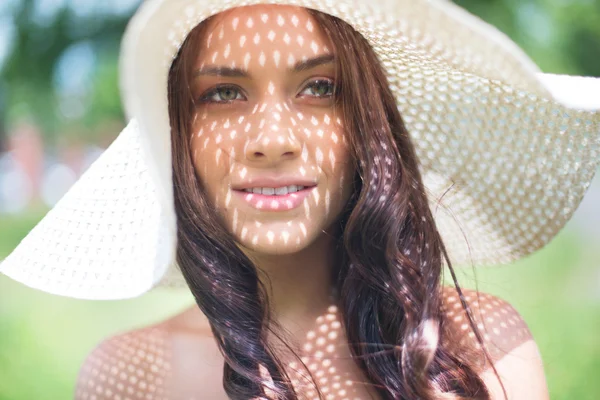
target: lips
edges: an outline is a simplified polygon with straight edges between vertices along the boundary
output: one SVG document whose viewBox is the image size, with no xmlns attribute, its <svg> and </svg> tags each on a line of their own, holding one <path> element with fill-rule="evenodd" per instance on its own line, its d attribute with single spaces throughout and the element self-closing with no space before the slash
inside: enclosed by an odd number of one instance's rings
<svg viewBox="0 0 600 400">
<path fill-rule="evenodd" d="M 258 210 L 265 211 L 287 211 L 299 207 L 307 196 L 317 187 L 315 185 L 302 189 L 302 190 L 284 195 L 266 195 L 246 192 L 242 190 L 238 190 L 234 189 L 233 192 L 236 197 L 238 196 L 252 207 Z"/>
<path fill-rule="evenodd" d="M 277 195 L 282 195 L 292 193 L 309 188 L 314 186 L 307 187 L 291 185 L 292 186 L 285 186 L 278 188 L 267 188 L 259 187 L 244 189 L 239 190 L 249 193 L 254 193 L 259 194 L 276 196 Z M 280 192 L 284 191 L 280 189 L 284 189 L 289 193 L 277 193 L 278 191 Z M 269 189 L 274 192 L 269 194 L 269 190 L 265 193 L 265 189 Z M 257 193 L 256 189 L 259 189 L 259 192 Z M 290 187 L 294 189 L 288 190 Z"/>
<path fill-rule="evenodd" d="M 234 183 L 230 186 L 234 190 L 250 189 L 259 187 L 262 188 L 275 188 L 291 186 L 292 185 L 308 187 L 308 188 L 316 186 L 316 179 L 312 179 L 300 177 L 284 176 L 279 177 L 260 177 L 249 179 L 243 182 Z"/>
</svg>

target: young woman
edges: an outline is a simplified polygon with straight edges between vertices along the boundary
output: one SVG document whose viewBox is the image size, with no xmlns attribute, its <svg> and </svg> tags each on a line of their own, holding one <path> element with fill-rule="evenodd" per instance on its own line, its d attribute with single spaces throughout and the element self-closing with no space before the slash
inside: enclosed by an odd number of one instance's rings
<svg viewBox="0 0 600 400">
<path fill-rule="evenodd" d="M 94 288 L 58 283 L 53 291 L 78 297 L 123 298 L 143 293 L 162 279 L 170 260 L 168 231 L 176 226 L 176 262 L 198 305 L 162 323 L 107 339 L 90 354 L 82 367 L 76 390 L 77 399 L 502 399 L 548 399 L 541 358 L 532 336 L 518 313 L 508 303 L 483 293 L 460 289 L 452 268 L 453 260 L 492 262 L 516 258 L 541 246 L 563 225 L 546 229 L 540 220 L 529 225 L 536 233 L 515 240 L 512 214 L 510 194 L 529 186 L 527 196 L 537 193 L 534 185 L 481 172 L 495 167 L 494 155 L 510 172 L 521 155 L 505 157 L 503 139 L 513 152 L 524 151 L 515 123 L 526 129 L 531 122 L 513 111 L 521 107 L 535 114 L 537 106 L 565 107 L 540 97 L 544 87 L 529 78 L 528 64 L 516 55 L 510 73 L 465 63 L 464 73 L 456 80 L 451 62 L 432 49 L 429 54 L 398 39 L 387 44 L 363 26 L 362 32 L 338 17 L 294 5 L 225 6 L 218 12 L 199 5 L 209 16 L 200 18 L 195 8 L 155 1 L 145 4 L 132 24 L 154 28 L 138 34 L 136 46 L 125 44 L 124 71 L 141 85 L 125 83 L 126 108 L 140 119 L 131 123 L 107 153 L 108 164 L 90 171 L 98 187 L 90 200 L 103 209 L 97 218 L 110 218 L 119 237 L 101 236 L 116 246 L 107 255 L 98 252 L 89 259 L 111 259 L 95 270 Z M 156 32 L 162 29 L 177 51 L 173 61 L 146 60 L 141 50 L 151 43 L 161 51 Z M 431 212 L 438 206 L 459 212 L 453 216 L 475 247 L 465 256 L 452 222 Z M 598 124 L 597 114 L 578 112 L 579 121 L 561 121 L 588 136 Z M 461 191 L 446 204 L 435 192 L 432 177 L 456 183 Z M 149 79 L 156 65 L 167 65 L 166 85 L 155 93 L 147 87 L 160 87 Z M 479 123 L 482 143 L 455 143 L 462 130 L 473 133 Z M 443 266 L 449 267 L 455 287 L 442 287 Z M 394 67 L 392 42 L 409 63 Z M 165 125 L 154 112 L 168 114 L 168 135 L 154 135 Z M 418 2 L 410 10 L 435 13 L 439 10 Z M 512 95 L 505 79 L 504 72 L 524 94 Z M 102 195 L 117 192 L 130 193 L 113 202 Z M 506 223 L 490 234 L 495 221 L 492 210 Z M 586 169 L 597 162 L 584 148 Z M 166 28 L 175 19 L 169 12 L 188 16 Z M 149 188 L 154 200 L 147 201 L 141 188 Z M 113 184 L 128 175 L 130 185 Z M 135 247 L 135 243 L 154 243 L 155 247 Z M 555 215 L 561 225 L 570 215 Z M 577 181 L 592 177 L 579 171 Z M 482 185 L 476 178 L 496 179 Z M 343 16 L 343 6 L 331 12 Z"/>
</svg>

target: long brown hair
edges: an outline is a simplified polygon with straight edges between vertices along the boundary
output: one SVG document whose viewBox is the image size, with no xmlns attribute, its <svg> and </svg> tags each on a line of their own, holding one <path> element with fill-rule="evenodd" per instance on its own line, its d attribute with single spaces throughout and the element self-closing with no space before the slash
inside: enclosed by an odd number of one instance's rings
<svg viewBox="0 0 600 400">
<path fill-rule="evenodd" d="M 354 360 L 383 399 L 489 399 L 489 393 L 470 360 L 453 353 L 442 342 L 443 329 L 441 273 L 444 259 L 449 267 L 464 308 L 466 304 L 429 207 L 414 148 L 403 122 L 379 60 L 366 39 L 341 19 L 309 9 L 334 46 L 341 116 L 356 165 L 353 193 L 339 219 L 339 235 L 336 245 L 338 263 L 334 270 L 340 308 Z M 258 277 L 257 268 L 236 245 L 235 239 L 205 197 L 201 182 L 195 174 L 190 147 L 191 123 L 194 112 L 194 99 L 188 86 L 199 43 L 208 24 L 206 19 L 189 34 L 171 68 L 168 83 L 169 110 L 171 127 L 173 179 L 178 226 L 177 260 L 199 307 L 207 317 L 225 361 L 223 385 L 229 397 L 236 400 L 265 397 L 260 365 L 270 373 L 277 399 L 297 399 L 296 394 L 282 364 L 266 340 L 269 312 L 267 294 Z M 468 310 L 467 317 L 481 347 L 485 346 Z M 434 332 L 433 344 L 425 330 Z"/>
</svg>

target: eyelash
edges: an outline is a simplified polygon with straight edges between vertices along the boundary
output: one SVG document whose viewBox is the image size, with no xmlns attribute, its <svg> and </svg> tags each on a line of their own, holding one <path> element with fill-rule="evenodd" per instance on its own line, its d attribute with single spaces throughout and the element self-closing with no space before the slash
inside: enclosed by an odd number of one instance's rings
<svg viewBox="0 0 600 400">
<path fill-rule="evenodd" d="M 241 95 L 241 89 L 234 85 L 218 85 L 218 86 L 210 90 L 201 96 L 199 100 L 200 103 L 225 104 L 230 104 L 237 100 L 237 95 Z M 324 83 L 329 84 L 329 88 L 328 93 L 331 92 L 330 94 L 322 96 L 315 95 L 314 97 L 320 99 L 324 99 L 329 98 L 336 92 L 337 88 L 333 80 L 323 78 L 319 78 L 314 80 L 310 82 L 304 87 L 300 93 L 303 93 L 305 90 L 316 87 L 319 85 Z M 237 94 L 235 99 L 231 100 L 212 100 L 211 98 L 219 94 L 219 90 L 223 90 L 224 89 L 228 89 L 236 91 Z"/>
</svg>

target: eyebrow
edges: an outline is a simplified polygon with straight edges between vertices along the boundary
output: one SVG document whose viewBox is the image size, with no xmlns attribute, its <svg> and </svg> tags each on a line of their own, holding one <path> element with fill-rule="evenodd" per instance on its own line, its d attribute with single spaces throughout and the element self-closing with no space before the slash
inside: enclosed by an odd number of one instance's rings
<svg viewBox="0 0 600 400">
<path fill-rule="evenodd" d="M 201 76 L 213 76 L 236 77 L 245 77 L 249 79 L 250 75 L 246 70 L 236 67 L 216 66 L 208 65 L 210 66 L 205 66 L 195 71 L 193 75 L 194 78 Z M 321 65 L 333 62 L 335 58 L 333 54 L 326 54 L 309 59 L 299 61 L 289 70 L 292 72 L 299 72 L 311 69 Z"/>
</svg>

